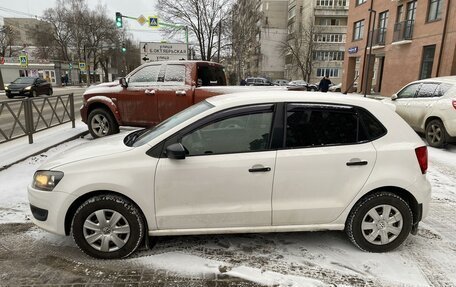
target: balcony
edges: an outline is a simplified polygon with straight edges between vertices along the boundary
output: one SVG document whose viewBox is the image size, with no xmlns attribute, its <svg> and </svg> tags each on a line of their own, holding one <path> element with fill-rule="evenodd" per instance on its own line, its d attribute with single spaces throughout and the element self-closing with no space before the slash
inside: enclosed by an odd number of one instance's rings
<svg viewBox="0 0 456 287">
<path fill-rule="evenodd" d="M 394 27 L 393 43 L 394 42 L 398 42 L 395 44 L 405 43 L 407 43 L 411 42 L 413 36 L 414 20 L 407 20 L 405 21 L 396 23 Z"/>
<path fill-rule="evenodd" d="M 372 33 L 370 39 L 372 42 L 372 46 L 384 46 L 385 44 L 386 36 L 386 32 L 387 32 L 386 28 L 377 28 L 379 29 L 375 29 Z"/>
</svg>

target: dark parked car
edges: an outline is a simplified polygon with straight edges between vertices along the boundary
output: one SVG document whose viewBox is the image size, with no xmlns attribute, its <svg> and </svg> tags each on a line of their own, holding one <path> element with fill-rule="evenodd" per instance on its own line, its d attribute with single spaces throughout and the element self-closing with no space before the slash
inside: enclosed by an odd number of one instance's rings
<svg viewBox="0 0 456 287">
<path fill-rule="evenodd" d="M 299 91 L 317 91 L 318 89 L 318 85 L 312 84 L 307 82 L 303 80 L 296 80 L 288 83 L 287 88 L 288 90 Z"/>
<path fill-rule="evenodd" d="M 51 95 L 53 92 L 51 84 L 45 80 L 38 77 L 19 77 L 7 86 L 5 86 L 5 90 L 7 98 L 12 98 L 15 96 L 22 96 L 35 97 L 42 94 Z"/>
</svg>

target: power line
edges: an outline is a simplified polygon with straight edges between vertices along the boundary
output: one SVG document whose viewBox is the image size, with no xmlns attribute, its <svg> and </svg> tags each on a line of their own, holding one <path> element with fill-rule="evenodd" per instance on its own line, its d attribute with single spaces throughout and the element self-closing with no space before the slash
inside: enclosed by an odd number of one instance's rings
<svg viewBox="0 0 456 287">
<path fill-rule="evenodd" d="M 1 10 L 8 13 L 16 14 L 38 19 L 39 18 L 38 15 L 35 15 L 20 11 L 4 7 L 0 7 L 0 11 Z"/>
</svg>

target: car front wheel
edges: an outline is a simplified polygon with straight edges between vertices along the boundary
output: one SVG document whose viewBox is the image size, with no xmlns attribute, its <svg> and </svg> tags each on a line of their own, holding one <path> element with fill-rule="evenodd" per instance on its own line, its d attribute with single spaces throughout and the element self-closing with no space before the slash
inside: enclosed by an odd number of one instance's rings
<svg viewBox="0 0 456 287">
<path fill-rule="evenodd" d="M 117 123 L 112 114 L 108 111 L 104 109 L 96 109 L 89 113 L 88 121 L 88 125 L 91 135 L 95 138 L 103 137 L 109 135 L 119 132 L 119 128 Z"/>
<path fill-rule="evenodd" d="M 136 206 L 122 197 L 113 195 L 100 195 L 89 199 L 78 208 L 73 218 L 72 225 L 72 232 L 74 240 L 81 250 L 87 254 L 96 258 L 107 259 L 123 258 L 128 256 L 136 250 L 141 243 L 144 237 L 145 231 L 144 221 L 140 212 Z"/>
<path fill-rule="evenodd" d="M 346 227 L 346 231 L 351 241 L 359 248 L 365 251 L 372 252 L 386 252 L 394 249 L 401 245 L 412 229 L 413 215 L 408 203 L 398 196 L 389 192 L 379 192 L 370 195 L 363 199 L 355 205 L 347 220 Z"/>
<path fill-rule="evenodd" d="M 443 124 L 440 120 L 432 120 L 427 124 L 425 132 L 425 136 L 427 141 L 429 145 L 433 147 L 440 148 L 444 147 L 446 144 L 446 132 L 445 128 Z"/>
</svg>

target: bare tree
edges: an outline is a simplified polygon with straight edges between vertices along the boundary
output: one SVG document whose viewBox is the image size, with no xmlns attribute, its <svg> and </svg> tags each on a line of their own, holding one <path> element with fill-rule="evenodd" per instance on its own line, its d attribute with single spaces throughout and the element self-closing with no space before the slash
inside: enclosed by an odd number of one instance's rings
<svg viewBox="0 0 456 287">
<path fill-rule="evenodd" d="M 160 18 L 165 22 L 188 27 L 189 31 L 196 39 L 200 54 L 202 60 L 211 60 L 215 55 L 214 51 L 217 50 L 217 45 L 219 38 L 219 25 L 227 19 L 231 5 L 231 0 L 158 0 L 157 8 L 160 12 Z M 171 28 L 167 28 L 169 34 L 174 34 L 179 31 L 182 31 L 182 28 Z"/>
<path fill-rule="evenodd" d="M 4 27 L 0 27 L 0 54 L 2 57 L 6 57 L 7 55 L 10 57 L 12 53 L 12 47 L 14 44 L 15 39 L 17 38 L 14 30 L 11 26 L 7 25 L 2 26 Z"/>
<path fill-rule="evenodd" d="M 314 60 L 313 59 L 314 52 L 316 51 L 317 47 L 316 36 L 317 38 L 318 32 L 313 21 L 313 17 L 311 17 L 304 27 L 301 23 L 296 30 L 290 35 L 287 40 L 281 43 L 282 54 L 289 58 L 292 64 L 292 68 L 296 71 L 299 71 L 303 79 L 309 83 L 312 72 Z"/>
<path fill-rule="evenodd" d="M 253 53 L 255 53 L 254 49 L 256 44 L 256 37 L 259 31 L 259 24 L 264 14 L 258 9 L 256 1 L 244 1 L 240 0 L 234 4 L 230 14 L 231 16 L 231 23 L 232 31 L 231 29 L 232 52 L 233 53 L 232 60 L 235 67 L 236 75 L 238 80 L 245 78 L 246 68 L 246 59 L 249 59 Z"/>
</svg>

